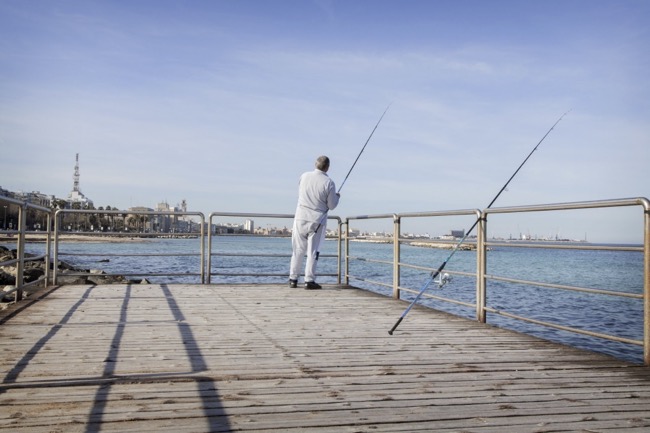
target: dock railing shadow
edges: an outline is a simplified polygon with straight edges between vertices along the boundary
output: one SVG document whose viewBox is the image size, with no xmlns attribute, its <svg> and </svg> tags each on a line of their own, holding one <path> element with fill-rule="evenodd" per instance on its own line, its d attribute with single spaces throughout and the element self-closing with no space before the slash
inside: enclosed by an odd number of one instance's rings
<svg viewBox="0 0 650 433">
<path fill-rule="evenodd" d="M 120 361 L 120 356 L 126 331 L 130 324 L 129 311 L 132 298 L 132 286 L 128 284 L 123 287 L 123 295 L 118 315 L 109 325 L 114 325 L 114 332 L 107 349 L 106 356 L 102 361 L 103 367 L 101 374 L 95 377 L 84 375 L 75 377 L 74 373 L 63 378 L 20 381 L 20 376 L 33 362 L 37 362 L 40 355 L 48 352 L 48 344 L 56 338 L 61 338 L 61 332 L 71 333 L 70 327 L 74 322 L 75 314 L 84 309 L 84 304 L 91 300 L 91 295 L 99 289 L 94 285 L 88 286 L 81 297 L 72 305 L 59 321 L 55 324 L 34 344 L 26 350 L 24 356 L 17 360 L 13 368 L 9 369 L 3 378 L 0 393 L 12 388 L 27 388 L 48 390 L 54 387 L 96 387 L 95 393 L 85 422 L 85 432 L 90 433 L 103 431 L 102 426 L 105 422 L 111 393 L 117 385 L 140 383 L 146 384 L 153 383 L 164 384 L 175 381 L 187 382 L 192 380 L 196 385 L 196 391 L 201 404 L 209 431 L 230 431 L 228 418 L 223 408 L 216 381 L 208 372 L 208 365 L 190 326 L 187 322 L 184 313 L 166 284 L 159 286 L 178 331 L 178 337 L 182 340 L 179 345 L 184 348 L 186 357 L 191 367 L 189 371 L 181 371 L 159 372 L 151 374 L 119 374 L 116 367 Z M 85 327 L 93 323 L 83 322 L 79 327 Z"/>
</svg>

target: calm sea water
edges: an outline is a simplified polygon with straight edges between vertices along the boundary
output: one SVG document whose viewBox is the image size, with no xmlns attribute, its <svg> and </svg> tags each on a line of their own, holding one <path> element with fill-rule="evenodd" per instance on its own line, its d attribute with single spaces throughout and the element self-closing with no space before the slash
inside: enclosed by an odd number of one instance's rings
<svg viewBox="0 0 650 433">
<path fill-rule="evenodd" d="M 488 275 L 638 294 L 643 294 L 643 256 L 642 252 L 548 249 L 513 247 L 496 247 L 488 253 Z M 638 340 L 643 338 L 643 300 L 582 293 L 489 280 L 487 291 L 487 305 L 492 308 L 527 317 Z M 79 267 L 104 270 L 110 273 L 200 273 L 199 239 L 155 239 L 143 242 L 125 243 L 63 243 L 59 249 L 60 259 Z M 291 250 L 290 239 L 237 236 L 215 238 L 213 242 L 212 272 L 221 274 L 256 273 L 282 274 L 277 277 L 212 276 L 212 283 L 266 282 L 286 283 Z M 644 360 L 641 346 L 613 342 L 526 323 L 488 313 L 488 323 L 537 336 L 542 338 L 612 355 L 616 357 L 638 363 Z M 453 280 L 441 289 L 433 283 L 426 292 L 469 303 L 475 303 L 475 277 L 457 275 L 453 272 L 476 272 L 476 254 L 472 251 L 457 251 L 444 270 L 452 274 Z M 450 251 L 402 245 L 402 262 L 436 269 L 449 255 Z M 353 260 L 350 266 L 350 275 L 388 284 L 392 283 L 392 265 Z M 392 261 L 392 245 L 357 242 L 350 242 L 350 255 L 369 259 Z M 403 269 L 401 273 L 401 286 L 419 291 L 428 280 L 430 271 Z M 475 318 L 475 309 L 425 298 L 419 303 L 471 319 Z M 200 277 L 187 275 L 174 277 L 146 277 L 153 282 L 200 283 Z M 391 289 L 363 281 L 351 280 L 352 285 L 389 296 Z M 320 274 L 336 273 L 336 260 L 325 256 L 320 261 L 318 270 Z M 336 242 L 326 241 L 321 254 L 336 254 Z M 43 245 L 29 244 L 26 251 L 42 254 Z M 124 254 L 161 254 L 153 257 L 118 256 Z M 336 283 L 335 277 L 319 277 L 321 283 Z M 164 254 L 186 254 L 181 256 L 168 257 Z M 251 257 L 250 254 L 260 254 L 266 257 Z M 410 300 L 409 294 L 403 294 L 404 299 Z M 222 252 L 236 256 L 221 256 Z"/>
</svg>

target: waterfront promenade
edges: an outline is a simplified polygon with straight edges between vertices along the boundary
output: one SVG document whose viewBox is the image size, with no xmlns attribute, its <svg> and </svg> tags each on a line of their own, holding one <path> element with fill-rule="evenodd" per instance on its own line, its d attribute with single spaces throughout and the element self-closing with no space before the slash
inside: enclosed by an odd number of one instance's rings
<svg viewBox="0 0 650 433">
<path fill-rule="evenodd" d="M 392 337 L 387 333 L 407 304 L 357 289 L 329 285 L 319 292 L 288 288 L 284 285 L 123 285 L 65 286 L 46 290 L 1 314 L 0 335 L 1 346 L 0 432 L 208 432 L 231 431 L 270 432 L 505 432 L 609 431 L 644 432 L 650 430 L 650 368 L 636 365 L 426 309 L 415 307 Z"/>
</svg>

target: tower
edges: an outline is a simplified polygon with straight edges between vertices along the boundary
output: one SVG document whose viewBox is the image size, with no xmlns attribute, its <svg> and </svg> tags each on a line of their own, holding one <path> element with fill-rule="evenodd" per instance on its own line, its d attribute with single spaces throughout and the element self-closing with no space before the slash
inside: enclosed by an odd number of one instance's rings
<svg viewBox="0 0 650 433">
<path fill-rule="evenodd" d="M 73 192 L 81 193 L 79 189 L 79 181 L 80 177 L 79 168 L 79 155 L 77 152 L 76 157 L 75 169 L 73 177 Z"/>
<path fill-rule="evenodd" d="M 93 201 L 88 198 L 80 191 L 79 184 L 80 177 L 79 168 L 79 155 L 77 152 L 76 157 L 75 167 L 73 177 L 73 189 L 68 196 L 68 201 L 70 205 L 75 203 L 79 203 L 80 208 L 89 207 L 93 208 Z"/>
</svg>

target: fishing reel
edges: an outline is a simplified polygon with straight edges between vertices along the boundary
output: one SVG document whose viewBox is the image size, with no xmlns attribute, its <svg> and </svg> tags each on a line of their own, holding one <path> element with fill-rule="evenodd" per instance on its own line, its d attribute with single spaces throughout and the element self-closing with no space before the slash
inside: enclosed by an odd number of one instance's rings
<svg viewBox="0 0 650 433">
<path fill-rule="evenodd" d="M 452 276 L 447 273 L 440 273 L 437 280 L 433 281 L 438 284 L 438 288 L 441 288 L 448 283 L 452 281 Z"/>
</svg>

